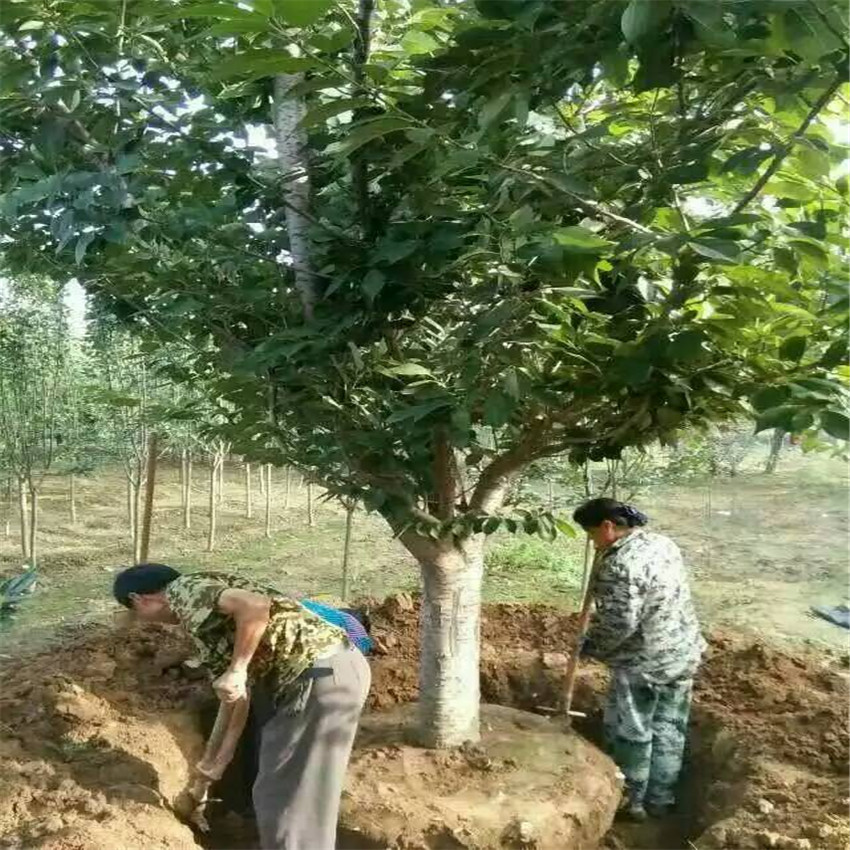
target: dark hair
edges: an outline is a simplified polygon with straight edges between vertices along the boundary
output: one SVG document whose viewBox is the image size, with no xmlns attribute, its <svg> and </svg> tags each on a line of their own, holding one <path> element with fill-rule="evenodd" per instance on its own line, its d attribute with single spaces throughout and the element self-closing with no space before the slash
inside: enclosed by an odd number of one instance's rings
<svg viewBox="0 0 850 850">
<path fill-rule="evenodd" d="M 172 567 L 163 564 L 147 563 L 122 569 L 115 578 L 113 588 L 114 597 L 121 605 L 130 608 L 130 593 L 143 594 L 151 594 L 161 591 L 170 583 L 179 577 L 180 573 Z"/>
<path fill-rule="evenodd" d="M 587 501 L 573 512 L 573 520 L 584 529 L 597 527 L 607 520 L 620 527 L 637 527 L 647 525 L 648 517 L 633 506 L 608 498 L 598 498 Z"/>
</svg>

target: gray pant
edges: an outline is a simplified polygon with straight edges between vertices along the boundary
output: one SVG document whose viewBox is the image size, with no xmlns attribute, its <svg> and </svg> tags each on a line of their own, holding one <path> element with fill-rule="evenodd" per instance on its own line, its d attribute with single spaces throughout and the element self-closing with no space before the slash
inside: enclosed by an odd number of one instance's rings
<svg viewBox="0 0 850 850">
<path fill-rule="evenodd" d="M 345 775 L 360 715 L 369 690 L 371 675 L 368 662 L 357 649 L 346 649 L 326 660 L 318 661 L 307 675 L 312 678 L 312 687 L 302 710 L 294 715 L 283 705 L 265 724 L 261 731 L 258 774 L 253 787 L 253 800 L 262 850 L 335 850 L 338 813 Z"/>
</svg>

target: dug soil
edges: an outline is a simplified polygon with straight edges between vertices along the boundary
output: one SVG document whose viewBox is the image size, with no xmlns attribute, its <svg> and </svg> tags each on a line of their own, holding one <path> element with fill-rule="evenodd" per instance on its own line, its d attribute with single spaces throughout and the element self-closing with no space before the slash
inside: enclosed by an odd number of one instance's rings
<svg viewBox="0 0 850 850">
<path fill-rule="evenodd" d="M 201 718 L 210 705 L 209 685 L 191 661 L 191 649 L 172 628 L 149 626 L 142 629 L 97 627 L 66 633 L 51 651 L 3 661 L 0 670 L 0 847 L 45 850 L 179 850 L 202 847 L 252 846 L 241 817 L 237 797 L 223 786 L 219 793 L 229 801 L 215 809 L 217 839 L 201 836 L 184 824 L 188 770 L 202 747 Z M 713 635 L 696 685 L 689 754 L 678 813 L 665 820 L 627 828 L 617 825 L 603 840 L 607 848 L 786 848 L 790 850 L 844 850 L 850 839 L 847 718 L 848 682 L 846 656 L 793 655 L 729 635 Z M 574 634 L 575 618 L 545 606 L 486 605 L 482 625 L 481 689 L 484 702 L 540 714 L 538 734 L 559 727 L 560 719 L 543 720 L 557 703 L 566 657 Z M 373 684 L 365 730 L 392 726 L 392 718 L 417 696 L 418 612 L 416 600 L 402 594 L 369 606 L 378 650 L 372 660 Z M 574 707 L 588 715 L 574 727 L 589 740 L 598 743 L 606 679 L 605 669 L 589 664 L 581 669 Z M 543 846 L 519 819 L 516 834 L 493 837 L 456 831 L 440 842 L 420 846 L 483 850 L 488 847 Z M 486 735 L 474 758 L 462 758 L 468 780 L 486 787 L 498 756 Z M 428 761 L 428 784 L 448 788 L 457 778 L 457 756 Z M 359 792 L 357 770 L 352 770 L 347 799 Z"/>
</svg>

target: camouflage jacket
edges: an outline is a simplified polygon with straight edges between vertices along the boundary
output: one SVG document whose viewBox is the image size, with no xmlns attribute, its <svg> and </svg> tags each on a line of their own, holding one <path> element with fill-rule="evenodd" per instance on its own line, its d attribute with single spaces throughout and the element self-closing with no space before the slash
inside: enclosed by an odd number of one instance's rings
<svg viewBox="0 0 850 850">
<path fill-rule="evenodd" d="M 642 530 L 635 530 L 617 541 L 601 556 L 591 591 L 595 602 L 596 610 L 582 651 L 612 667 L 641 675 L 648 681 L 661 684 L 693 676 L 705 646 L 693 605 L 681 553 L 675 543 L 664 536 Z"/>
<path fill-rule="evenodd" d="M 221 675 L 231 663 L 235 636 L 235 624 L 232 617 L 218 610 L 217 603 L 222 592 L 229 588 L 243 589 L 267 596 L 271 601 L 269 623 L 249 667 L 249 684 L 262 680 L 277 700 L 288 697 L 294 683 L 314 662 L 339 644 L 348 643 L 345 631 L 332 625 L 275 589 L 236 575 L 214 572 L 199 572 L 182 575 L 167 586 L 166 595 L 171 608 L 196 645 L 203 663 L 214 677 Z"/>
</svg>

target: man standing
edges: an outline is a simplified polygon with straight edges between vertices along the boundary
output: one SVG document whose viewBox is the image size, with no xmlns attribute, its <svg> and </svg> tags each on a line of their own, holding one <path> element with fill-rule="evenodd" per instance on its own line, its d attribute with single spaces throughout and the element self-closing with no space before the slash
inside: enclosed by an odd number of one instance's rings
<svg viewBox="0 0 850 850">
<path fill-rule="evenodd" d="M 585 529 L 598 553 L 590 589 L 596 609 L 581 652 L 607 664 L 611 669 L 611 683 L 605 713 L 605 732 L 610 753 L 625 775 L 626 787 L 621 816 L 638 821 L 667 813 L 675 803 L 674 791 L 681 770 L 691 703 L 693 679 L 706 645 L 702 637 L 690 593 L 680 551 L 674 542 L 664 536 L 642 530 L 648 518 L 635 508 L 612 499 L 599 498 L 587 502 L 574 512 L 574 521 Z"/>
<path fill-rule="evenodd" d="M 199 795 L 212 781 L 220 778 L 233 755 L 248 718 L 249 698 L 261 725 L 258 772 L 252 795 L 263 850 L 334 850 L 340 798 L 358 721 L 370 687 L 370 668 L 365 658 L 351 643 L 345 631 L 272 588 L 235 575 L 207 571 L 184 575 L 163 564 L 144 564 L 120 571 L 114 582 L 114 597 L 143 620 L 179 624 L 189 633 L 213 679 L 213 686 L 222 703 L 202 760 L 195 767 Z"/>
</svg>

